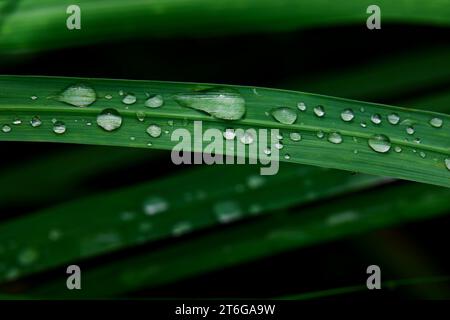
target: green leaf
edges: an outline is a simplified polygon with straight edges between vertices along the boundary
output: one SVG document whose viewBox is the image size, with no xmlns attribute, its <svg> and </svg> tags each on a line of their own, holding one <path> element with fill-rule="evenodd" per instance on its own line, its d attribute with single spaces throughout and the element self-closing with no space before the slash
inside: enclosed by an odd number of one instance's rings
<svg viewBox="0 0 450 320">
<path fill-rule="evenodd" d="M 204 131 L 210 128 L 218 129 L 224 132 L 227 128 L 242 129 L 278 129 L 284 137 L 280 160 L 405 179 L 450 187 L 450 170 L 445 165 L 450 153 L 450 119 L 448 115 L 304 93 L 271 89 L 234 86 L 218 86 L 188 83 L 173 83 L 120 80 L 0 76 L 0 122 L 5 130 L 0 133 L 0 139 L 7 141 L 40 141 L 108 145 L 163 149 L 172 149 L 179 143 L 170 139 L 174 129 L 185 129 L 194 134 L 194 121 L 202 121 Z M 226 121 L 211 117 L 206 113 L 183 107 L 174 101 L 174 96 L 222 88 L 238 92 L 245 101 L 246 112 L 242 120 Z M 91 106 L 81 108 L 61 102 L 58 98 L 65 89 L 81 83 L 94 88 L 98 98 Z M 289 108 L 299 116 L 294 124 L 279 123 L 270 115 L 273 109 L 281 106 Z M 158 109 L 145 107 L 146 94 L 160 94 L 164 99 L 164 105 Z M 97 125 L 97 117 L 106 111 L 106 125 L 118 130 L 108 132 Z M 256 149 L 248 148 L 247 156 L 254 158 L 263 157 L 263 146 Z M 351 121 L 342 121 L 342 111 L 352 109 L 354 117 Z M 443 121 L 442 127 L 433 127 L 430 122 L 434 117 Z M 293 133 L 301 133 L 302 141 L 293 141 L 288 137 Z M 205 146 L 195 143 L 190 151 L 203 152 Z M 42 124 L 38 128 L 28 124 L 36 116 Z M 387 119 L 394 114 L 400 118 L 397 125 Z M 304 113 L 297 110 L 298 103 L 304 103 L 307 109 Z M 136 99 L 137 103 L 127 104 L 127 93 Z M 120 114 L 120 123 L 116 121 L 119 116 L 110 115 L 111 109 Z M 159 130 L 156 134 L 149 132 L 150 126 Z M 323 109 L 324 116 L 318 116 L 318 108 Z M 122 98 L 118 93 L 121 89 L 125 93 Z M 223 149 L 217 151 L 218 154 L 227 152 Z M 202 137 L 193 137 L 198 141 Z"/>
</svg>

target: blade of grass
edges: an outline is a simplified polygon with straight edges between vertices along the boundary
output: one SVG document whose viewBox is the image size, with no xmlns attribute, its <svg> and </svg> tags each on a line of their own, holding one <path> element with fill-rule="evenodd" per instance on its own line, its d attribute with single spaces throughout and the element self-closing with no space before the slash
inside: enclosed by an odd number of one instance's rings
<svg viewBox="0 0 450 320">
<path fill-rule="evenodd" d="M 64 279 L 59 278 L 30 289 L 26 293 L 31 295 L 53 297 L 87 298 L 112 296 L 169 283 L 185 278 L 265 257 L 274 255 L 281 252 L 349 236 L 392 225 L 438 216 L 449 212 L 450 204 L 447 200 L 450 195 L 450 189 L 416 184 L 405 184 L 385 188 L 376 193 L 366 193 L 356 197 L 351 195 L 309 207 L 307 211 L 299 209 L 296 213 L 279 213 L 255 221 L 212 231 L 202 236 L 191 238 L 150 251 L 145 250 L 140 254 L 125 259 L 115 260 L 113 264 L 108 264 L 85 270 L 83 274 L 83 290 L 75 293 L 63 288 Z M 381 203 L 379 199 L 390 199 Z M 414 199 L 414 206 L 411 206 L 411 199 Z"/>
<path fill-rule="evenodd" d="M 187 129 L 192 135 L 194 121 L 203 121 L 203 130 L 214 128 L 224 131 L 228 128 L 277 129 L 286 137 L 293 132 L 300 132 L 303 137 L 301 142 L 294 142 L 287 138 L 283 141 L 284 146 L 280 159 L 286 161 L 393 177 L 450 187 L 450 172 L 445 162 L 450 153 L 450 116 L 431 112 L 408 109 L 304 93 L 271 89 L 234 86 L 221 86 L 237 90 L 246 102 L 246 117 L 237 121 L 223 121 L 191 109 L 181 107 L 173 99 L 173 95 L 190 93 L 194 90 L 213 86 L 197 84 L 118 80 L 36 77 L 22 77 L 2 76 L 0 80 L 0 123 L 8 124 L 12 132 L 0 133 L 0 139 L 7 141 L 40 141 L 123 146 L 149 148 L 164 149 L 172 149 L 178 142 L 171 141 L 169 133 L 178 128 Z M 86 108 L 78 108 L 64 104 L 55 98 L 63 89 L 80 82 L 86 83 L 95 88 L 99 98 L 96 103 Z M 121 115 L 123 122 L 121 129 L 114 132 L 107 132 L 95 125 L 97 117 L 104 108 L 116 108 Z M 294 111 L 299 101 L 307 105 L 307 112 L 299 112 L 299 120 L 291 125 L 279 123 L 268 114 L 276 107 L 285 106 Z M 387 136 L 392 150 L 386 153 L 374 152 L 367 142 L 377 135 Z M 116 95 L 113 99 L 102 98 L 107 94 L 114 94 L 120 90 L 134 93 L 138 98 L 138 102 L 130 107 L 120 102 Z M 147 92 L 162 94 L 166 104 L 160 108 L 146 108 L 142 100 Z M 36 129 L 27 124 L 14 126 L 15 119 L 21 119 L 25 122 L 38 114 L 43 124 Z M 151 139 L 145 130 L 150 123 L 157 124 L 165 133 L 158 138 Z M 352 109 L 355 115 L 354 121 L 348 122 L 341 120 L 341 113 L 348 108 Z M 55 120 L 65 123 L 66 133 L 57 135 L 53 130 Z M 403 122 L 397 125 L 390 124 L 385 117 L 395 112 Z M 334 144 L 325 137 L 338 132 L 344 143 Z M 314 115 L 313 108 L 320 105 L 324 106 L 326 115 L 320 118 Z M 441 128 L 435 128 L 428 123 L 433 118 L 440 118 L 444 124 Z M 371 123 L 371 117 L 378 114 L 383 118 L 380 124 Z M 137 112 L 146 114 L 148 120 L 142 122 L 137 119 Z M 204 147 L 197 144 L 190 151 L 202 152 Z M 258 154 L 249 149 L 247 155 L 256 159 Z M 393 152 L 394 147 L 400 147 L 404 152 Z M 414 134 L 405 130 L 413 127 Z M 318 133 L 324 133 L 325 138 L 321 139 Z M 29 98 L 34 95 L 39 96 L 34 100 Z M 256 152 L 262 153 L 261 146 Z"/>
<path fill-rule="evenodd" d="M 64 24 L 68 16 L 66 10 L 69 4 L 56 0 L 48 0 L 37 2 L 33 0 L 12 0 L 4 3 L 5 8 L 1 17 L 0 32 L 0 52 L 5 53 L 30 52 L 83 44 L 91 44 L 113 39 L 117 40 L 152 36 L 196 36 L 258 32 L 272 32 L 292 30 L 305 27 L 355 23 L 365 26 L 368 15 L 365 10 L 374 3 L 369 0 L 348 0 L 336 2 L 325 0 L 307 1 L 292 0 L 282 1 L 260 0 L 193 0 L 189 1 L 171 0 L 129 0 L 125 2 L 120 0 L 101 1 L 85 0 L 76 1 L 82 11 L 82 29 L 77 32 L 69 31 Z M 435 0 L 422 1 L 418 0 L 397 1 L 379 0 L 376 4 L 382 8 L 383 22 L 394 21 L 449 26 L 450 7 L 445 1 Z M 18 2 L 15 7 L 10 4 Z"/>
</svg>

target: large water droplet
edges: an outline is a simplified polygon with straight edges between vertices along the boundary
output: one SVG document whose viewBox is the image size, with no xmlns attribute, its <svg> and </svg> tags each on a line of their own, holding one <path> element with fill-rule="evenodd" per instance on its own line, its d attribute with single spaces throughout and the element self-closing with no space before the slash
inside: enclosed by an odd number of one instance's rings
<svg viewBox="0 0 450 320">
<path fill-rule="evenodd" d="M 149 108 L 158 108 L 162 106 L 164 104 L 164 100 L 162 96 L 155 94 L 157 95 L 152 95 L 148 97 L 148 98 L 145 102 L 145 106 Z"/>
<path fill-rule="evenodd" d="M 443 120 L 439 118 L 435 118 L 437 117 L 433 118 L 429 121 L 430 125 L 436 128 L 438 128 L 442 127 L 443 123 Z"/>
<path fill-rule="evenodd" d="M 162 131 L 161 127 L 155 124 L 153 124 L 149 126 L 146 131 L 150 136 L 154 138 L 158 138 L 161 135 Z"/>
<path fill-rule="evenodd" d="M 396 113 L 392 113 L 387 116 L 387 118 L 389 123 L 395 125 L 399 123 L 400 119 L 399 115 Z"/>
<path fill-rule="evenodd" d="M 300 141 L 302 137 L 301 138 L 301 134 L 296 132 L 292 132 L 291 134 L 290 132 L 290 138 L 291 140 L 297 142 L 295 141 Z"/>
<path fill-rule="evenodd" d="M 389 138 L 386 136 L 382 134 L 376 134 L 372 136 L 371 136 L 368 141 L 369 146 L 375 151 L 381 153 L 385 153 L 389 151 L 391 147 L 391 143 Z"/>
<path fill-rule="evenodd" d="M 58 100 L 65 103 L 75 106 L 80 107 L 86 107 L 90 105 L 96 101 L 96 93 L 94 89 L 86 85 L 82 84 L 77 84 L 72 86 L 71 86 L 66 89 L 59 95 Z"/>
<path fill-rule="evenodd" d="M 122 123 L 122 118 L 118 111 L 114 109 L 104 109 L 97 117 L 97 122 L 98 126 L 99 126 L 108 132 L 113 131 L 121 127 Z"/>
<path fill-rule="evenodd" d="M 135 95 L 130 93 L 128 93 L 123 97 L 122 101 L 124 104 L 129 105 L 136 103 L 137 99 Z"/>
<path fill-rule="evenodd" d="M 354 114 L 352 110 L 353 109 L 347 109 L 343 111 L 342 111 L 341 115 L 341 119 L 346 122 L 348 122 L 354 119 Z"/>
<path fill-rule="evenodd" d="M 60 121 L 56 121 L 53 126 L 53 129 L 54 133 L 59 134 L 64 134 L 66 131 L 66 127 L 64 122 Z"/>
<path fill-rule="evenodd" d="M 281 107 L 271 111 L 271 113 L 274 119 L 283 124 L 293 124 L 297 119 L 297 114 L 294 109 L 293 111 L 291 108 L 285 107 Z"/>
<path fill-rule="evenodd" d="M 246 110 L 244 98 L 236 91 L 228 88 L 219 88 L 217 89 L 209 89 L 191 93 L 178 94 L 174 96 L 174 100 L 181 106 L 203 111 L 216 118 L 227 120 L 236 120 L 241 119 L 244 115 Z"/>
<path fill-rule="evenodd" d="M 323 106 L 319 105 L 315 107 L 314 108 L 314 114 L 318 117 L 323 117 L 325 115 L 325 111 Z"/>
<path fill-rule="evenodd" d="M 333 132 L 328 135 L 328 141 L 335 144 L 339 144 L 342 143 L 343 140 L 341 135 L 340 134 L 336 132 Z"/>
</svg>

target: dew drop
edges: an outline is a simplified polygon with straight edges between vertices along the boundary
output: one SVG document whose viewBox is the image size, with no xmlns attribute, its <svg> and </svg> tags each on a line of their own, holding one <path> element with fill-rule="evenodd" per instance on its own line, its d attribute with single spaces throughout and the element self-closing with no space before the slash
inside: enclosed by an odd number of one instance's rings
<svg viewBox="0 0 450 320">
<path fill-rule="evenodd" d="M 179 94 L 174 96 L 174 100 L 181 106 L 205 112 L 216 118 L 226 120 L 237 120 L 242 118 L 246 112 L 245 99 L 236 91 L 229 88 L 219 88 L 215 89 L 210 89 L 189 93 Z"/>
<path fill-rule="evenodd" d="M 283 157 L 287 160 L 289 160 L 291 158 L 289 154 L 287 154 Z"/>
<path fill-rule="evenodd" d="M 243 144 L 247 144 L 245 145 L 252 144 L 254 142 L 254 138 L 252 134 L 251 133 L 246 131 L 240 138 L 240 142 Z"/>
<path fill-rule="evenodd" d="M 160 137 L 160 136 L 162 132 L 162 128 L 155 124 L 153 124 L 149 126 L 146 131 L 151 137 L 156 138 Z"/>
<path fill-rule="evenodd" d="M 240 207 L 239 204 L 233 201 L 226 201 L 216 204 L 214 207 L 214 211 L 220 223 L 228 223 L 238 219 L 240 216 L 242 212 Z"/>
<path fill-rule="evenodd" d="M 341 119 L 346 122 L 348 122 L 354 119 L 354 114 L 352 110 L 353 109 L 347 109 L 343 111 L 342 111 L 341 115 Z"/>
<path fill-rule="evenodd" d="M 32 101 L 33 100 L 37 100 L 38 98 L 38 97 L 34 95 L 30 97 Z"/>
<path fill-rule="evenodd" d="M 376 134 L 372 136 L 371 136 L 368 141 L 369 146 L 375 151 L 381 153 L 385 153 L 389 151 L 391 147 L 391 143 L 389 138 L 386 136 L 382 134 Z"/>
<path fill-rule="evenodd" d="M 392 113 L 387 116 L 387 118 L 389 123 L 393 125 L 397 125 L 399 123 L 400 119 L 399 115 L 396 113 Z"/>
<path fill-rule="evenodd" d="M 64 122 L 60 121 L 56 121 L 53 126 L 53 132 L 57 134 L 64 134 L 66 131 L 66 127 Z"/>
<path fill-rule="evenodd" d="M 141 122 L 143 122 L 144 121 L 146 116 L 145 112 L 140 111 L 139 110 L 136 114 L 137 119 Z"/>
<path fill-rule="evenodd" d="M 275 148 L 279 150 L 283 149 L 284 145 L 280 143 L 276 143 L 274 146 Z"/>
<path fill-rule="evenodd" d="M 122 123 L 122 118 L 118 111 L 114 109 L 104 109 L 97 117 L 97 123 L 100 127 L 109 132 L 113 131 L 121 127 Z"/>
<path fill-rule="evenodd" d="M 450 158 L 447 158 L 444 160 L 446 168 L 449 170 L 450 170 Z"/>
<path fill-rule="evenodd" d="M 306 111 L 306 106 L 304 102 L 300 102 L 297 104 L 297 108 L 301 111 L 304 112 L 302 111 Z"/>
<path fill-rule="evenodd" d="M 227 140 L 231 140 L 235 139 L 236 135 L 235 131 L 233 130 L 235 129 L 226 129 L 223 133 L 223 137 Z"/>
<path fill-rule="evenodd" d="M 122 102 L 123 103 L 127 105 L 131 105 L 135 103 L 136 103 L 137 99 L 135 95 L 130 93 L 128 93 L 123 97 Z"/>
<path fill-rule="evenodd" d="M 172 230 L 172 235 L 176 237 L 183 235 L 189 232 L 191 229 L 192 228 L 190 223 L 186 222 L 180 222 L 176 224 L 175 224 Z"/>
<path fill-rule="evenodd" d="M 335 144 L 339 144 L 342 143 L 343 140 L 341 135 L 340 134 L 336 132 L 333 132 L 328 135 L 328 141 Z"/>
<path fill-rule="evenodd" d="M 317 134 L 316 134 L 319 139 L 322 139 L 324 136 L 324 132 L 322 131 L 318 131 Z"/>
<path fill-rule="evenodd" d="M 297 119 L 297 113 L 293 110 L 291 108 L 285 107 L 281 107 L 271 111 L 271 113 L 274 119 L 279 122 L 283 124 L 294 124 Z"/>
<path fill-rule="evenodd" d="M 362 128 L 366 128 L 367 126 L 366 122 L 362 121 L 360 124 L 360 125 Z"/>
<path fill-rule="evenodd" d="M 20 119 L 16 118 L 12 123 L 15 125 L 21 125 L 22 123 L 22 121 Z"/>
<path fill-rule="evenodd" d="M 371 119 L 372 123 L 376 124 L 380 124 L 382 122 L 381 117 L 379 114 L 373 114 L 371 117 Z"/>
<path fill-rule="evenodd" d="M 56 241 L 60 239 L 62 235 L 61 231 L 57 229 L 53 229 L 49 231 L 48 235 L 48 239 L 52 241 Z"/>
<path fill-rule="evenodd" d="M 402 152 L 402 148 L 400 146 L 396 146 L 394 149 L 394 151 L 398 153 Z"/>
<path fill-rule="evenodd" d="M 294 132 L 290 133 L 290 139 L 295 142 L 300 141 L 302 138 L 301 134 L 297 132 Z"/>
<path fill-rule="evenodd" d="M 429 122 L 432 127 L 438 128 L 442 127 L 443 123 L 443 120 L 439 118 L 432 118 Z"/>
<path fill-rule="evenodd" d="M 419 155 L 421 158 L 425 158 L 426 156 L 426 155 L 422 150 L 420 153 L 419 151 Z"/>
<path fill-rule="evenodd" d="M 41 126 L 42 122 L 38 116 L 34 116 L 31 120 L 30 123 L 32 127 L 37 127 Z"/>
<path fill-rule="evenodd" d="M 325 111 L 323 106 L 319 105 L 319 106 L 314 107 L 314 114 L 318 117 L 323 117 L 325 115 Z"/>
<path fill-rule="evenodd" d="M 265 148 L 263 152 L 265 153 L 263 154 L 270 155 L 271 153 L 271 149 L 267 148 Z"/>
<path fill-rule="evenodd" d="M 415 133 L 415 131 L 413 127 L 412 126 L 408 126 L 406 129 L 407 134 L 411 135 Z"/>
<path fill-rule="evenodd" d="M 146 100 L 144 105 L 149 108 L 157 108 L 161 107 L 164 103 L 164 100 L 162 96 L 157 94 L 147 97 L 149 98 Z"/>
<path fill-rule="evenodd" d="M 86 107 L 90 105 L 95 102 L 97 97 L 94 89 L 86 85 L 82 84 L 77 84 L 71 86 L 66 89 L 58 96 L 58 100 L 65 103 L 78 107 Z"/>
<path fill-rule="evenodd" d="M 107 94 L 106 96 L 105 94 L 105 98 L 108 100 L 112 99 L 112 95 Z"/>
<path fill-rule="evenodd" d="M 4 126 L 3 124 L 2 131 L 4 133 L 8 133 L 12 131 L 10 130 L 12 130 L 10 126 L 5 124 Z"/>
<path fill-rule="evenodd" d="M 152 216 L 165 211 L 167 210 L 169 206 L 166 200 L 163 199 L 159 197 L 152 197 L 154 198 L 150 198 L 145 201 L 143 209 L 144 209 L 144 214 Z"/>
<path fill-rule="evenodd" d="M 29 265 L 36 261 L 39 255 L 37 251 L 34 249 L 29 248 L 24 250 L 18 255 L 18 260 L 21 265 Z"/>
</svg>

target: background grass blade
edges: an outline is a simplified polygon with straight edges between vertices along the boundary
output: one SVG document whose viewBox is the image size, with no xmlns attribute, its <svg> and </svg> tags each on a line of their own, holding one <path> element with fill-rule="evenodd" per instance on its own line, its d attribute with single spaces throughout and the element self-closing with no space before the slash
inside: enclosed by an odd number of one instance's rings
<svg viewBox="0 0 450 320">
<path fill-rule="evenodd" d="M 153 149 L 172 149 L 178 142 L 171 141 L 170 132 L 177 128 L 183 128 L 193 132 L 193 121 L 200 120 L 204 121 L 203 130 L 214 128 L 224 130 L 229 127 L 265 129 L 278 129 L 286 137 L 293 132 L 302 133 L 302 141 L 293 143 L 288 138 L 283 139 L 284 148 L 281 153 L 281 160 L 394 177 L 450 187 L 450 173 L 445 162 L 450 153 L 449 141 L 450 131 L 448 115 L 368 103 L 303 93 L 261 88 L 231 87 L 239 92 L 246 101 L 247 111 L 244 119 L 231 122 L 221 121 L 194 110 L 181 107 L 171 98 L 177 94 L 190 92 L 208 85 L 193 84 L 93 79 L 14 77 L 0 77 L 1 94 L 0 99 L 0 121 L 10 127 L 12 131 L 0 134 L 0 139 L 8 141 L 39 141 L 127 146 L 148 148 L 150 142 Z M 67 105 L 55 99 L 61 91 L 78 82 L 85 82 L 95 89 L 99 98 L 91 107 L 79 108 Z M 105 108 L 116 108 L 123 118 L 123 124 L 120 130 L 109 134 L 95 125 L 98 114 Z M 286 106 L 299 114 L 299 121 L 291 125 L 276 122 L 270 115 L 271 110 L 280 106 Z M 377 153 L 368 146 L 369 139 L 381 134 L 389 137 L 392 148 L 401 148 L 402 152 Z M 154 110 L 144 107 L 143 99 L 148 92 L 161 94 L 165 100 L 165 106 Z M 139 101 L 130 108 L 120 102 L 121 98 L 116 95 L 119 90 L 135 94 Z M 149 123 L 157 124 L 165 133 L 159 138 L 151 140 L 146 131 Z M 26 124 L 13 126 L 18 118 L 26 122 L 38 115 L 43 123 L 38 129 Z M 341 121 L 341 113 L 346 109 L 352 109 L 355 115 L 354 121 L 348 122 Z M 53 129 L 55 120 L 63 122 L 67 130 L 65 134 L 55 134 Z M 388 123 L 387 116 L 395 112 L 400 118 L 400 124 L 395 125 Z M 338 132 L 344 142 L 339 144 L 329 143 L 329 136 Z M 326 115 L 321 118 L 314 115 L 313 108 L 323 105 Z M 440 118 L 444 123 L 441 129 L 428 124 L 432 118 Z M 295 111 L 299 102 L 306 103 L 307 112 Z M 371 117 L 378 114 L 382 119 L 380 124 L 372 124 Z M 137 112 L 145 113 L 148 120 L 142 122 L 137 119 Z M 102 98 L 109 94 L 114 95 L 113 99 Z M 35 95 L 40 98 L 34 100 L 29 97 Z M 325 137 L 321 139 L 318 134 L 323 132 Z"/>
<path fill-rule="evenodd" d="M 314 207 L 291 213 L 279 213 L 254 222 L 213 231 L 200 237 L 189 239 L 143 252 L 127 259 L 115 260 L 113 264 L 95 267 L 83 274 L 85 290 L 75 293 L 64 289 L 61 285 L 66 280 L 59 278 L 28 290 L 25 293 L 37 296 L 87 298 L 113 296 L 145 288 L 152 287 L 180 280 L 180 279 L 242 263 L 296 248 L 308 246 L 327 241 L 409 221 L 428 218 L 447 213 L 450 209 L 450 204 L 446 200 L 450 193 L 450 189 L 416 184 L 407 184 L 402 186 L 398 185 L 383 189 L 376 193 L 361 194 L 357 197 L 352 195 L 324 203 Z M 415 199 L 415 206 L 410 206 L 410 198 Z M 390 200 L 385 202 L 378 201 L 380 197 Z"/>
<path fill-rule="evenodd" d="M 113 34 L 115 39 L 127 39 L 148 36 L 162 37 L 167 36 L 196 36 L 258 32 L 275 32 L 293 30 L 302 27 L 357 23 L 364 25 L 368 16 L 366 9 L 374 3 L 368 0 L 347 0 L 336 3 L 324 0 L 314 1 L 291 0 L 280 2 L 265 0 L 239 0 L 229 1 L 193 0 L 189 1 L 169 0 L 152 1 L 148 0 L 130 0 L 125 3 L 119 0 L 108 1 L 107 5 L 102 0 L 80 0 L 76 3 L 82 8 L 82 32 L 71 32 L 66 29 L 64 23 L 67 18 L 66 9 L 69 4 L 56 0 L 46 0 L 38 3 L 32 0 L 5 1 L 0 8 L 1 17 L 0 32 L 0 52 L 26 52 L 85 44 L 91 44 L 110 39 Z M 376 4 L 382 8 L 383 21 L 427 23 L 437 25 L 448 25 L 450 10 L 447 1 L 432 0 L 426 1 L 414 0 L 400 1 L 379 0 Z"/>
</svg>

